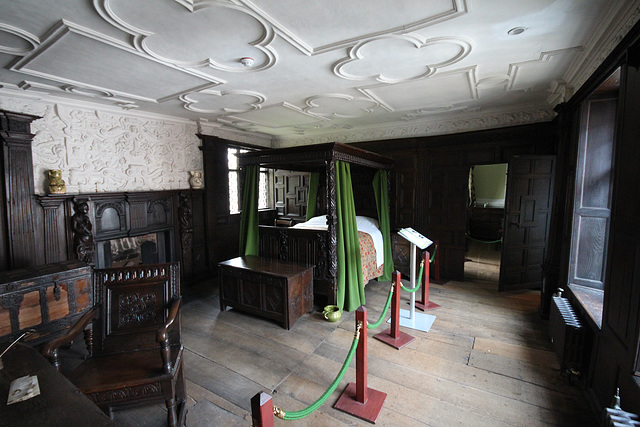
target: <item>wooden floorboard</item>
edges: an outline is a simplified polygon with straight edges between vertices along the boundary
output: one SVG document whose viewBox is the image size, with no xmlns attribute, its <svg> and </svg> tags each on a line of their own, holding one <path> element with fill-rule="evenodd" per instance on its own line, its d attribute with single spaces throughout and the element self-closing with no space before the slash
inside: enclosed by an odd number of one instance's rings
<svg viewBox="0 0 640 427">
<path fill-rule="evenodd" d="M 558 364 L 547 336 L 546 322 L 538 317 L 539 291 L 497 292 L 497 283 L 486 281 L 464 281 L 430 286 L 430 300 L 443 307 L 427 313 L 437 316 L 430 330 L 425 332 L 401 328 L 417 339 L 399 351 L 372 337 L 389 327 L 386 323 L 368 332 L 368 386 L 388 394 L 376 425 L 389 426 L 591 426 L 599 418 L 590 413 L 581 390 L 560 375 Z M 187 425 L 205 426 L 208 420 L 215 425 L 251 425 L 250 398 L 261 390 L 271 394 L 276 405 L 286 411 L 301 410 L 316 401 L 333 381 L 344 361 L 352 342 L 355 328 L 355 313 L 346 313 L 335 323 L 325 321 L 318 309 L 301 317 L 288 331 L 273 322 L 233 310 L 220 312 L 215 280 L 187 291 L 182 314 L 188 401 Z M 298 421 L 276 420 L 275 425 L 324 426 L 371 425 L 332 407 L 348 383 L 355 381 L 355 360 L 345 377 L 323 405 L 308 417 Z M 387 299 L 389 283 L 372 281 L 365 288 L 369 323 L 376 322 Z M 127 426 L 154 425 L 150 417 L 162 426 L 167 413 L 159 405 L 141 417 L 139 412 L 121 411 L 115 419 Z M 408 307 L 409 294 L 402 294 L 403 309 Z"/>
</svg>

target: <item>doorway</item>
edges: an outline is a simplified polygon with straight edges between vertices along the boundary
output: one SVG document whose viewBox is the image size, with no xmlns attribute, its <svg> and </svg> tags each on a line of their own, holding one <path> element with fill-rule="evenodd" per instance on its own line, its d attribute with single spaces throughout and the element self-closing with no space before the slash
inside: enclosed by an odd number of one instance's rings
<svg viewBox="0 0 640 427">
<path fill-rule="evenodd" d="M 487 165 L 473 165 L 469 171 L 469 202 L 467 208 L 467 217 L 466 248 L 464 267 L 464 280 L 478 280 L 494 282 L 497 286 L 499 280 L 506 190 L 507 163 Z"/>
</svg>

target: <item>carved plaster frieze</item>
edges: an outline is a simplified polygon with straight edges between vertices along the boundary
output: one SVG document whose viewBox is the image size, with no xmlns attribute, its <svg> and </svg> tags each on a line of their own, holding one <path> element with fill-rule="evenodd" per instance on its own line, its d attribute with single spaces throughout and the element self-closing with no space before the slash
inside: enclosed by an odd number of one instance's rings
<svg viewBox="0 0 640 427">
<path fill-rule="evenodd" d="M 54 103 L 40 102 L 2 97 L 0 99 L 0 108 L 11 111 L 40 115 L 41 119 L 34 121 L 31 126 L 31 132 L 35 135 L 32 142 L 34 169 L 35 193 L 44 194 L 48 186 L 46 172 L 52 169 L 61 169 L 69 193 L 82 193 L 128 191 L 152 191 L 190 188 L 188 181 L 190 170 L 202 170 L 202 157 L 199 149 L 200 141 L 196 135 L 197 127 L 194 122 L 174 121 L 95 109 L 89 109 Z"/>
<path fill-rule="evenodd" d="M 599 20 L 597 28 L 592 31 L 592 35 L 578 59 L 571 65 L 566 73 L 564 79 L 571 88 L 580 88 L 604 61 L 630 30 L 640 19 L 640 5 L 634 2 L 607 2 L 608 8 L 608 13 Z"/>
<path fill-rule="evenodd" d="M 350 143 L 355 142 L 440 135 L 520 125 L 550 121 L 556 116 L 552 108 L 535 108 L 516 112 L 509 112 L 469 116 L 453 120 L 442 120 L 438 121 L 426 120 L 420 122 L 416 120 L 404 125 L 396 125 L 363 130 L 354 129 L 337 133 L 306 137 L 275 140 L 273 146 L 279 148 L 301 145 L 308 145 L 332 142 Z"/>
</svg>

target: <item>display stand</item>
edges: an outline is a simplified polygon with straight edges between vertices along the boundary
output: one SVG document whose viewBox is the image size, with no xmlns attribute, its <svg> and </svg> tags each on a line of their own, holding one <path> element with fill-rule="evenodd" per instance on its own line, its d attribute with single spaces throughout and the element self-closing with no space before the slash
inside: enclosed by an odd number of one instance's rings
<svg viewBox="0 0 640 427">
<path fill-rule="evenodd" d="M 420 309 L 424 311 L 435 309 L 441 306 L 428 300 L 429 299 L 430 273 L 430 264 L 430 252 L 424 251 L 422 261 L 424 266 L 422 280 L 422 296 L 420 301 L 416 301 L 416 308 Z"/>
<path fill-rule="evenodd" d="M 428 332 L 436 317 L 423 313 L 416 313 L 415 309 L 416 305 L 415 292 L 410 293 L 410 294 L 410 310 L 400 310 L 399 322 L 401 326 L 407 327 L 413 329 Z M 416 272 L 417 248 L 426 249 L 433 242 L 411 228 L 405 228 L 398 231 L 398 234 L 406 239 L 411 243 L 410 264 L 410 277 L 411 289 L 415 289 L 416 285 Z M 428 268 L 428 263 L 425 267 Z"/>
</svg>

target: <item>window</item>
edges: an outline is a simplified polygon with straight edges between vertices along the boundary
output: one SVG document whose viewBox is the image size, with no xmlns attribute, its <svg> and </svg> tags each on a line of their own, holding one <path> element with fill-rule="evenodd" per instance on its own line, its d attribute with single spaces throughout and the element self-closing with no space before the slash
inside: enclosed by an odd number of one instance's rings
<svg viewBox="0 0 640 427">
<path fill-rule="evenodd" d="M 237 154 L 250 151 L 247 149 L 229 146 L 228 149 L 228 169 L 229 191 L 229 210 L 231 214 L 239 213 L 241 201 L 240 198 L 240 175 L 238 167 L 238 161 Z M 269 170 L 262 168 L 260 169 L 259 184 L 258 209 L 268 209 L 270 205 L 269 174 Z"/>
</svg>

